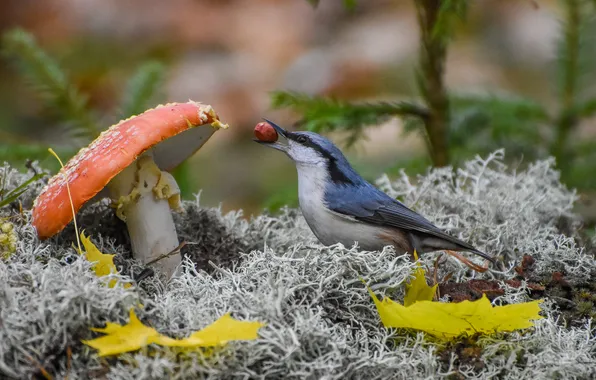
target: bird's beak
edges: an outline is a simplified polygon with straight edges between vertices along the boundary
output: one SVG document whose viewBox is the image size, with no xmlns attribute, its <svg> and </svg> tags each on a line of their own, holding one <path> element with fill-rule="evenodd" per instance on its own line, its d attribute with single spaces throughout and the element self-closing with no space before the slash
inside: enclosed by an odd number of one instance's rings
<svg viewBox="0 0 596 380">
<path fill-rule="evenodd" d="M 288 148 L 287 139 L 289 132 L 267 119 L 263 119 L 268 123 L 275 129 L 279 136 L 283 137 L 286 141 L 286 143 L 281 143 L 278 136 L 278 140 L 274 142 L 261 141 L 257 139 L 252 140 L 261 144 L 281 151 L 286 152 Z"/>
</svg>

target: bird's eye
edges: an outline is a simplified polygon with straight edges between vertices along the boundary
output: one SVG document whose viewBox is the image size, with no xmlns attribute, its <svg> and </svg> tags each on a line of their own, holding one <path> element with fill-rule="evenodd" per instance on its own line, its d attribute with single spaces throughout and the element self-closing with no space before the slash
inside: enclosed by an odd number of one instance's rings
<svg viewBox="0 0 596 380">
<path fill-rule="evenodd" d="M 301 143 L 305 143 L 307 142 L 307 138 L 305 136 L 301 135 L 299 135 L 296 140 L 297 140 L 297 142 Z"/>
</svg>

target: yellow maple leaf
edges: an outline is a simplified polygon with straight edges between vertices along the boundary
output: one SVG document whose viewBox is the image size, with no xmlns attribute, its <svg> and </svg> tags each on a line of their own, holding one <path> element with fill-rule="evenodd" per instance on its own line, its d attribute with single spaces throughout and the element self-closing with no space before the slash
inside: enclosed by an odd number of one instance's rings
<svg viewBox="0 0 596 380">
<path fill-rule="evenodd" d="M 106 276 L 106 275 L 119 273 L 113 261 L 114 254 L 104 254 L 93 244 L 89 238 L 84 235 L 81 231 L 80 238 L 85 250 L 85 256 L 87 260 L 94 263 L 92 268 L 98 277 Z M 114 287 L 118 280 L 113 279 L 108 282 L 108 287 Z M 126 288 L 131 287 L 131 283 L 127 283 L 123 285 Z M 82 254 L 84 253 L 80 252 L 78 253 Z"/>
<path fill-rule="evenodd" d="M 172 339 L 161 335 L 154 343 L 162 345 L 174 347 L 208 347 L 221 345 L 233 340 L 252 340 L 256 339 L 258 330 L 263 324 L 255 321 L 251 322 L 245 321 L 240 321 L 233 318 L 227 313 L 210 325 L 199 331 L 192 333 L 189 337 L 182 339 Z"/>
<path fill-rule="evenodd" d="M 384 327 L 404 328 L 422 331 L 441 339 L 448 340 L 462 336 L 470 336 L 478 333 L 485 334 L 500 332 L 508 332 L 534 326 L 532 320 L 542 319 L 543 317 L 539 315 L 541 299 L 524 303 L 493 307 L 484 293 L 480 300 L 455 303 L 432 302 L 432 298 L 436 289 L 436 285 L 432 287 L 427 286 L 424 276 L 425 272 L 418 263 L 413 281 L 406 286 L 406 294 L 404 298 L 404 306 L 387 298 L 380 301 L 369 287 L 368 291 L 375 304 Z"/>
<path fill-rule="evenodd" d="M 130 312 L 130 320 L 128 324 L 122 325 L 108 322 L 104 328 L 91 328 L 91 330 L 108 334 L 101 337 L 82 342 L 98 350 L 99 356 L 112 355 L 136 350 L 153 343 L 164 346 L 192 348 L 197 347 L 212 347 L 225 344 L 230 341 L 243 340 L 253 340 L 257 338 L 258 329 L 265 325 L 259 322 L 240 321 L 233 318 L 227 313 L 210 325 L 198 331 L 183 339 L 173 339 L 159 333 L 154 329 L 143 324 L 137 317 L 131 307 Z"/>
<path fill-rule="evenodd" d="M 423 269 L 418 261 L 416 270 L 414 272 L 414 279 L 406 285 L 406 294 L 404 298 L 404 306 L 409 306 L 413 304 L 418 301 L 431 301 L 433 298 L 437 288 L 438 284 L 436 284 L 432 287 L 428 286 L 426 282 L 424 269 Z M 417 261 L 417 254 L 414 250 L 414 257 Z"/>
<path fill-rule="evenodd" d="M 108 322 L 104 328 L 92 328 L 90 330 L 107 334 L 104 336 L 90 340 L 82 340 L 83 343 L 92 347 L 99 351 L 99 356 L 105 356 L 117 354 L 125 352 L 134 351 L 151 343 L 159 334 L 156 330 L 143 324 L 137 317 L 131 307 L 129 314 L 130 320 L 128 324 L 124 325 Z"/>
</svg>

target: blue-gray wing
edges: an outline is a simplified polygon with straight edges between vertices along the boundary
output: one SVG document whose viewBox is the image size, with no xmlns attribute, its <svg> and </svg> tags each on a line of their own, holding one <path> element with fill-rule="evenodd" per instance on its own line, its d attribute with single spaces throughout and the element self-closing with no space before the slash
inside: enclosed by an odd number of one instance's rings
<svg viewBox="0 0 596 380">
<path fill-rule="evenodd" d="M 372 186 L 346 187 L 327 193 L 327 204 L 330 209 L 338 213 L 353 217 L 359 220 L 370 223 L 433 234 L 438 233 L 445 234 L 425 218 L 371 185 Z"/>
<path fill-rule="evenodd" d="M 471 245 L 445 233 L 425 218 L 371 185 L 363 185 L 365 186 L 336 188 L 326 194 L 327 204 L 330 209 L 337 213 L 352 217 L 363 222 L 381 226 L 401 229 L 417 236 L 424 241 L 425 237 L 435 237 L 454 244 L 458 247 L 477 254 L 489 260 L 494 261 L 492 257 L 476 249 Z"/>
<path fill-rule="evenodd" d="M 335 188 L 334 193 L 327 193 L 328 207 L 335 212 L 353 217 L 360 221 L 381 226 L 397 228 L 419 235 L 433 236 L 453 243 L 469 250 L 478 252 L 473 246 L 445 233 L 425 218 L 371 185 L 353 187 Z"/>
</svg>

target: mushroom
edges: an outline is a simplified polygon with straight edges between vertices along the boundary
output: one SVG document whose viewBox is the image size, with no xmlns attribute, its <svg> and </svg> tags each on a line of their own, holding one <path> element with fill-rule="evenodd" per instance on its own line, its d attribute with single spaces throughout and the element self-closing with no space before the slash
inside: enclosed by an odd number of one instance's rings
<svg viewBox="0 0 596 380">
<path fill-rule="evenodd" d="M 73 218 L 69 190 L 75 213 L 86 203 L 110 196 L 117 216 L 126 223 L 134 257 L 145 264 L 153 262 L 154 268 L 161 270 L 170 278 L 182 260 L 179 253 L 167 255 L 180 246 L 171 210 L 180 211 L 180 190 L 174 178 L 169 172 L 202 147 L 215 131 L 229 126 L 222 124 L 211 106 L 190 101 L 186 103 L 173 103 L 162 105 L 122 121 L 103 132 L 87 147 L 80 150 L 48 183 L 35 200 L 32 211 L 32 223 L 40 239 L 46 239 L 60 232 Z M 155 261 L 165 255 L 169 256 Z"/>
</svg>

